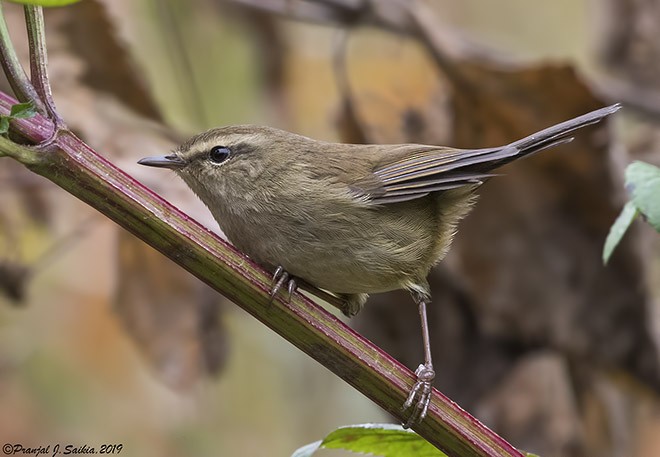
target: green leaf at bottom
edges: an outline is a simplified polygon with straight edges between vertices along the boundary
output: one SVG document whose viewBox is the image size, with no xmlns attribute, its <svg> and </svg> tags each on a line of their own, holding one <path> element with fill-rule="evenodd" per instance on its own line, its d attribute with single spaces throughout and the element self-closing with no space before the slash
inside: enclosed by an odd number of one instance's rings
<svg viewBox="0 0 660 457">
<path fill-rule="evenodd" d="M 312 443 L 297 450 L 291 457 L 310 457 L 318 448 L 335 449 L 341 449 L 357 453 L 367 454 L 385 457 L 447 457 L 444 453 L 440 451 L 423 438 L 411 430 L 403 429 L 400 425 L 390 424 L 358 424 L 339 428 L 327 435 L 323 441 Z"/>
<path fill-rule="evenodd" d="M 319 449 L 341 449 L 356 453 L 385 457 L 447 457 L 447 455 L 436 448 L 412 430 L 404 429 L 398 424 L 360 424 L 341 427 L 327 435 L 324 440 L 311 443 L 296 450 L 291 457 L 310 457 Z M 524 453 L 528 457 L 539 457 L 534 454 Z"/>
</svg>

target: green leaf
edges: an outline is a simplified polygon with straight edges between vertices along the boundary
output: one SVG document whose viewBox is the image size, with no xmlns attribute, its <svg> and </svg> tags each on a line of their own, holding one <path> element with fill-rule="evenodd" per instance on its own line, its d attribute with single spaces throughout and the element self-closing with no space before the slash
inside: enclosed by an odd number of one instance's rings
<svg viewBox="0 0 660 457">
<path fill-rule="evenodd" d="M 33 5 L 47 7 L 55 7 L 64 6 L 78 2 L 82 0 L 7 0 L 11 2 L 29 5 Z"/>
<path fill-rule="evenodd" d="M 9 127 L 9 117 L 3 115 L 1 116 L 0 117 L 0 134 L 4 135 L 8 133 Z"/>
<path fill-rule="evenodd" d="M 406 456 L 425 457 L 447 457 L 444 453 L 440 451 L 423 438 L 411 430 L 403 429 L 400 425 L 388 424 L 361 424 L 341 427 L 331 433 L 322 441 L 321 448 L 345 449 L 352 452 L 376 455 L 383 457 L 402 457 Z"/>
<path fill-rule="evenodd" d="M 385 457 L 447 457 L 447 455 L 436 448 L 423 438 L 409 429 L 403 429 L 400 425 L 392 424 L 361 424 L 341 427 L 330 433 L 324 440 L 311 443 L 296 450 L 291 457 L 311 457 L 319 448 L 332 449 L 341 449 L 357 453 Z M 524 453 L 528 457 L 539 457 L 534 454 Z"/>
<path fill-rule="evenodd" d="M 322 441 L 321 440 L 308 444 L 296 450 L 290 457 L 310 457 L 321 447 Z"/>
<path fill-rule="evenodd" d="M 607 236 L 603 250 L 603 263 L 606 265 L 612 253 L 621 240 L 623 236 L 637 215 L 638 213 L 634 201 L 629 201 L 625 205 L 620 214 L 610 229 L 608 236 Z"/>
<path fill-rule="evenodd" d="M 35 104 L 31 101 L 23 103 L 19 103 L 12 106 L 10 112 L 9 117 L 18 119 L 21 118 L 25 119 L 26 118 L 30 118 L 36 115 L 36 109 Z"/>
<path fill-rule="evenodd" d="M 629 165 L 626 169 L 625 175 L 626 179 L 626 186 L 632 194 L 632 199 L 638 211 L 643 214 L 648 222 L 660 233 L 660 168 L 647 163 L 636 161 Z"/>
</svg>

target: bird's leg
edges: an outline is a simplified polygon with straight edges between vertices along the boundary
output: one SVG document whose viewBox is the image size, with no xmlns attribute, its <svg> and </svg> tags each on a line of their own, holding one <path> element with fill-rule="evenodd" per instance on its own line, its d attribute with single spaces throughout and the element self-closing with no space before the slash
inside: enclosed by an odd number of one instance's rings
<svg viewBox="0 0 660 457">
<path fill-rule="evenodd" d="M 271 301 L 286 282 L 287 286 L 288 296 L 288 301 L 290 302 L 292 295 L 297 289 L 297 284 L 295 278 L 291 276 L 286 272 L 282 266 L 278 266 L 275 271 L 273 275 L 272 282 L 272 287 L 270 293 Z"/>
<path fill-rule="evenodd" d="M 421 324 L 425 363 L 419 365 L 415 372 L 417 379 L 410 392 L 403 406 L 404 411 L 414 405 L 411 415 L 403 427 L 408 428 L 417 423 L 422 421 L 427 413 L 431 397 L 432 383 L 435 377 L 435 373 L 432 363 L 426 305 L 430 298 L 428 294 L 415 291 L 412 295 L 418 306 L 421 320 Z"/>
</svg>

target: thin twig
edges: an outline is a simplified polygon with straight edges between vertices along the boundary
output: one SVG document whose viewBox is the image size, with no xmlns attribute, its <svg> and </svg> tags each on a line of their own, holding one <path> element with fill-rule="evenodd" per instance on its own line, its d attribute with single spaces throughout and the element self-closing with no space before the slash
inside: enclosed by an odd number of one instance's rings
<svg viewBox="0 0 660 457">
<path fill-rule="evenodd" d="M 46 46 L 45 28 L 43 14 L 43 10 L 41 6 L 26 5 L 24 8 L 27 28 L 30 53 L 30 60 L 31 76 L 32 82 L 41 101 L 45 106 L 47 115 L 54 121 L 55 125 L 56 131 L 64 126 L 64 122 L 57 111 L 53 100 L 47 68 L 48 64 Z"/>
<path fill-rule="evenodd" d="M 4 11 L 2 3 L 0 1 L 0 47 L 1 63 L 4 71 L 9 83 L 17 98 L 21 102 L 34 101 L 38 111 L 45 115 L 46 112 L 44 106 L 39 99 L 36 91 L 20 62 L 17 55 L 10 38 L 8 28 L 4 16 Z"/>
</svg>

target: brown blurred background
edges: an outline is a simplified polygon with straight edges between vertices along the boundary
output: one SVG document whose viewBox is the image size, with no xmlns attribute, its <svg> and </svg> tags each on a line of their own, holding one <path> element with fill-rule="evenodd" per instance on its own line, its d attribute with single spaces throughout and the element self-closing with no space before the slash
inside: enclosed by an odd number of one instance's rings
<svg viewBox="0 0 660 457">
<path fill-rule="evenodd" d="M 635 0 L 527 2 L 521 0 L 481 1 L 253 0 L 85 0 L 77 5 L 47 11 L 50 69 L 56 103 L 72 129 L 101 153 L 216 231 L 216 224 L 188 189 L 170 175 L 136 166 L 137 158 L 167 152 L 186 136 L 213 126 L 242 123 L 269 124 L 316 138 L 352 142 L 416 142 L 478 147 L 499 145 L 606 104 L 621 101 L 626 109 L 611 122 L 583 132 L 569 145 L 505 168 L 503 176 L 481 187 L 478 207 L 462 224 L 452 252 L 431 276 L 435 304 L 430 312 L 438 388 L 520 448 L 546 456 L 660 456 L 660 370 L 656 319 L 660 282 L 658 235 L 642 223 L 636 224 L 605 268 L 600 260 L 603 241 L 624 200 L 622 169 L 634 157 L 660 164 L 660 48 L 660 7 L 653 2 Z M 350 387 L 179 268 L 61 190 L 7 159 L 0 161 L 0 444 L 124 444 L 122 455 L 159 456 L 284 456 L 341 425 L 392 420 Z M 413 369 L 422 358 L 417 310 L 405 292 L 374 296 L 351 324 Z M 6 15 L 19 52 L 26 57 L 21 8 L 7 4 Z M 344 455 L 322 450 L 319 455 Z"/>
</svg>

